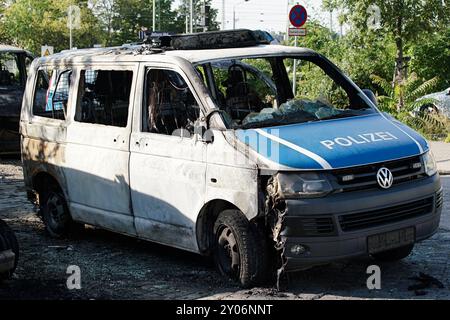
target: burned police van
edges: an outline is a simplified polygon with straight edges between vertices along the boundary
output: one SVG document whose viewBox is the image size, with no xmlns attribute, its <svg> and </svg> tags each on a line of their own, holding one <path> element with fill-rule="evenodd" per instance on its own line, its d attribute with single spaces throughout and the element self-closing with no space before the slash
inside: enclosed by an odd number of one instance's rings
<svg viewBox="0 0 450 320">
<path fill-rule="evenodd" d="M 19 122 L 22 102 L 22 98 L 24 93 L 27 76 L 27 71 L 31 64 L 34 58 L 30 52 L 12 46 L 0 45 L 0 155 L 5 154 L 20 154 L 20 148 Z"/>
<path fill-rule="evenodd" d="M 309 49 L 272 45 L 252 31 L 238 30 L 188 35 L 150 37 L 144 44 L 102 49 L 72 50 L 36 60 L 32 66 L 23 103 L 21 119 L 22 153 L 25 180 L 31 198 L 38 202 L 49 235 L 61 237 L 84 224 L 214 257 L 219 270 L 245 286 L 258 284 L 275 271 L 295 271 L 341 259 L 364 256 L 380 260 L 398 260 L 408 256 L 416 243 L 433 235 L 438 228 L 442 206 L 442 189 L 435 162 L 425 139 L 408 127 L 377 109 L 375 96 L 369 91 L 362 91 L 328 59 Z M 307 65 L 319 80 L 311 83 L 301 78 L 294 93 L 290 77 L 294 58 L 301 65 Z"/>
</svg>

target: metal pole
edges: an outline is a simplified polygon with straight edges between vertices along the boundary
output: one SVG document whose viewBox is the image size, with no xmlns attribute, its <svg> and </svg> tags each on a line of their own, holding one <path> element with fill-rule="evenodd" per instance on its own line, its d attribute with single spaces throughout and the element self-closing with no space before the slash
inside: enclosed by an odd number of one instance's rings
<svg viewBox="0 0 450 320">
<path fill-rule="evenodd" d="M 72 50 L 73 46 L 73 33 L 72 28 L 73 30 L 72 22 L 73 24 L 72 17 L 72 11 L 74 10 L 70 9 L 69 12 L 69 21 L 70 37 L 70 50 Z"/>
<path fill-rule="evenodd" d="M 194 7 L 193 0 L 190 0 L 190 33 L 193 33 L 194 26 L 193 28 L 194 22 Z"/>
<path fill-rule="evenodd" d="M 203 5 L 205 9 L 204 10 L 204 23 L 203 32 L 207 32 L 208 26 L 206 24 L 207 19 L 206 6 L 206 0 L 204 0 L 204 1 Z"/>
<path fill-rule="evenodd" d="M 225 24 L 226 20 L 225 9 L 225 0 L 222 0 L 222 30 L 225 30 L 226 28 Z"/>
<path fill-rule="evenodd" d="M 237 29 L 236 28 L 236 17 L 235 6 L 233 6 L 233 30 Z"/>
<path fill-rule="evenodd" d="M 156 31 L 156 0 L 152 0 L 153 4 L 153 8 L 152 19 L 153 20 L 152 23 L 152 31 Z"/>
<path fill-rule="evenodd" d="M 296 95 L 297 84 L 296 83 L 297 62 L 297 59 L 294 58 L 293 75 L 293 89 L 294 99 Z M 298 45 L 298 38 L 299 37 L 295 36 L 295 47 L 299 46 Z"/>
</svg>

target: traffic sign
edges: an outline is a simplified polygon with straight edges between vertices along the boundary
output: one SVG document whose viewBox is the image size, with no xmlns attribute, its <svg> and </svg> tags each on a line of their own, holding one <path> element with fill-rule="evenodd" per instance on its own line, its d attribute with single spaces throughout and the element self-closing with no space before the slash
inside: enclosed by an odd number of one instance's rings
<svg viewBox="0 0 450 320">
<path fill-rule="evenodd" d="M 289 36 L 296 36 L 294 37 L 301 36 L 306 36 L 306 28 L 289 28 Z"/>
<path fill-rule="evenodd" d="M 289 14 L 289 19 L 291 23 L 294 27 L 299 28 L 303 26 L 306 23 L 307 19 L 307 12 L 305 8 L 301 5 L 294 5 Z"/>
<path fill-rule="evenodd" d="M 43 45 L 45 46 L 41 46 L 41 56 L 43 57 L 51 55 L 54 53 L 54 47 L 52 46 Z"/>
</svg>

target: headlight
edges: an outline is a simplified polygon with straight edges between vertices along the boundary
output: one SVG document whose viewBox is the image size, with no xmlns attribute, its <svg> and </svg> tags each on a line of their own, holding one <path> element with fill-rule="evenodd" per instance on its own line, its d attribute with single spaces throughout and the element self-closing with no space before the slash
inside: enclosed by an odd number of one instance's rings
<svg viewBox="0 0 450 320">
<path fill-rule="evenodd" d="M 437 173 L 437 167 L 433 153 L 430 150 L 429 152 L 425 153 L 422 158 L 423 158 L 423 162 L 425 167 L 425 171 L 428 176 L 432 176 Z"/>
<path fill-rule="evenodd" d="M 326 175 L 322 173 L 300 173 L 298 174 L 290 173 L 277 174 L 279 191 L 281 198 L 307 198 L 322 197 L 328 194 L 333 191 L 333 189 Z"/>
</svg>

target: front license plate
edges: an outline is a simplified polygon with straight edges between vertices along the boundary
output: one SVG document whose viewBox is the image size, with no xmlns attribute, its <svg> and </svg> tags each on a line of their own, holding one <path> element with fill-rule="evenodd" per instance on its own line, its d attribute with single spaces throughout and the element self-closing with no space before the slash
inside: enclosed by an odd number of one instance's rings
<svg viewBox="0 0 450 320">
<path fill-rule="evenodd" d="M 405 246 L 411 244 L 415 243 L 415 228 L 414 227 L 403 229 L 381 234 L 368 237 L 368 250 L 369 254 L 372 254 L 393 249 Z"/>
</svg>

